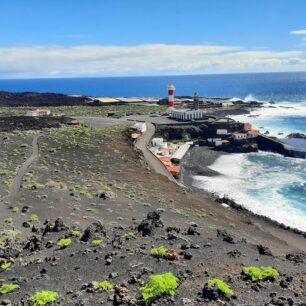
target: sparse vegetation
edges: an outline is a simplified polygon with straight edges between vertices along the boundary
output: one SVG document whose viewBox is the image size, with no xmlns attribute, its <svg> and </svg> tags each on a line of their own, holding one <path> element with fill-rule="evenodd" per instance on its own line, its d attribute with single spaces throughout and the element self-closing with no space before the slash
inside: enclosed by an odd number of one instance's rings
<svg viewBox="0 0 306 306">
<path fill-rule="evenodd" d="M 13 292 L 18 289 L 20 288 L 20 286 L 16 284 L 3 284 L 0 288 L 0 293 L 4 295 L 5 294 L 7 294 Z"/>
<path fill-rule="evenodd" d="M 151 255 L 155 257 L 164 257 L 168 250 L 168 249 L 163 246 L 161 246 L 157 248 L 153 248 L 151 251 Z"/>
<path fill-rule="evenodd" d="M 30 183 L 25 186 L 25 187 L 29 189 L 35 190 L 37 189 L 41 189 L 45 187 L 45 186 L 44 184 L 36 183 Z"/>
<path fill-rule="evenodd" d="M 80 193 L 80 195 L 88 198 L 92 198 L 92 197 L 91 193 L 85 190 L 81 190 Z"/>
<path fill-rule="evenodd" d="M 130 192 L 129 191 L 128 196 L 130 199 L 135 199 L 136 197 L 136 193 L 134 192 Z"/>
<path fill-rule="evenodd" d="M 71 233 L 72 236 L 75 237 L 80 237 L 81 235 L 81 231 L 77 230 L 73 230 Z"/>
<path fill-rule="evenodd" d="M 260 267 L 262 268 L 256 267 L 245 267 L 241 272 L 254 282 L 269 280 L 273 280 L 272 281 L 276 280 L 279 276 L 279 272 L 275 269 L 271 267 Z"/>
<path fill-rule="evenodd" d="M 98 246 L 102 244 L 103 240 L 97 239 L 92 241 L 93 246 Z"/>
<path fill-rule="evenodd" d="M 19 207 L 13 207 L 12 210 L 12 212 L 17 213 L 21 212 L 20 211 Z"/>
<path fill-rule="evenodd" d="M 176 276 L 174 276 L 171 272 L 159 275 L 154 275 L 150 277 L 148 284 L 144 287 L 140 289 L 142 293 L 143 298 L 145 302 L 150 303 L 159 298 L 166 295 L 174 296 L 175 292 L 175 290 L 178 286 L 178 280 Z"/>
<path fill-rule="evenodd" d="M 35 306 L 42 306 L 46 305 L 50 303 L 55 303 L 58 298 L 59 297 L 57 293 L 52 291 L 43 291 L 35 293 L 35 294 L 31 299 Z"/>
<path fill-rule="evenodd" d="M 230 296 L 234 294 L 234 292 L 226 283 L 219 279 L 211 279 L 213 280 L 209 280 L 208 285 L 211 287 L 217 286 L 218 289 L 221 294 L 225 296 L 228 295 Z"/>
<path fill-rule="evenodd" d="M 6 219 L 4 220 L 6 224 L 12 225 L 13 224 L 13 220 L 12 217 L 6 217 L 8 218 L 4 218 Z"/>
<path fill-rule="evenodd" d="M 234 223 L 229 223 L 229 227 L 235 229 L 236 228 L 236 224 Z"/>
<path fill-rule="evenodd" d="M 65 239 L 61 239 L 57 242 L 57 246 L 59 246 L 61 248 L 65 248 L 71 245 L 72 244 L 72 240 L 69 238 Z"/>
<path fill-rule="evenodd" d="M 128 239 L 136 238 L 136 234 L 133 232 L 128 232 L 126 233 L 125 233 L 124 237 Z"/>
<path fill-rule="evenodd" d="M 1 269 L 4 271 L 10 268 L 12 264 L 10 263 L 12 262 L 8 262 L 6 263 L 5 263 L 1 265 Z"/>
<path fill-rule="evenodd" d="M 113 291 L 114 289 L 113 283 L 112 285 L 111 283 L 107 281 L 103 281 L 103 282 L 98 283 L 95 288 L 96 290 L 103 291 Z"/>
<path fill-rule="evenodd" d="M 32 214 L 30 220 L 32 222 L 39 222 L 39 218 L 36 214 Z"/>
</svg>

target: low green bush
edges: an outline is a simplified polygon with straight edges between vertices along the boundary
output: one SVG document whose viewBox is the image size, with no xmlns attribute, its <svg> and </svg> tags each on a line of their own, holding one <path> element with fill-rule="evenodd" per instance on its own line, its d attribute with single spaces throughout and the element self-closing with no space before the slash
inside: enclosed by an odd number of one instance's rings
<svg viewBox="0 0 306 306">
<path fill-rule="evenodd" d="M 32 222 L 39 222 L 39 218 L 36 214 L 32 214 L 30 220 Z"/>
<path fill-rule="evenodd" d="M 72 240 L 69 238 L 65 239 L 60 239 L 57 243 L 58 246 L 62 248 L 65 248 L 71 245 L 72 244 Z"/>
<path fill-rule="evenodd" d="M 260 267 L 262 268 L 256 267 L 245 267 L 241 272 L 254 282 L 269 280 L 273 280 L 272 281 L 276 280 L 279 276 L 279 272 L 275 269 L 271 267 Z"/>
<path fill-rule="evenodd" d="M 104 291 L 113 291 L 114 289 L 113 283 L 112 285 L 111 283 L 107 281 L 103 281 L 99 283 L 95 286 L 96 291 L 97 290 Z"/>
<path fill-rule="evenodd" d="M 151 276 L 147 285 L 147 286 L 144 287 L 140 289 L 142 293 L 143 299 L 144 299 L 146 303 L 150 303 L 159 298 L 167 295 L 174 296 L 175 292 L 175 290 L 178 286 L 178 280 L 176 276 L 174 276 L 171 272 L 163 274 Z"/>
<path fill-rule="evenodd" d="M 17 213 L 21 212 L 20 211 L 19 207 L 13 207 L 12 210 L 12 212 Z"/>
<path fill-rule="evenodd" d="M 125 233 L 124 237 L 129 239 L 136 238 L 136 234 L 133 232 L 128 232 L 126 233 Z"/>
<path fill-rule="evenodd" d="M 94 240 L 92 242 L 93 246 L 98 246 L 102 244 L 103 240 L 99 239 Z"/>
<path fill-rule="evenodd" d="M 155 257 L 164 257 L 168 250 L 168 249 L 163 246 L 159 246 L 161 247 L 151 249 L 151 255 Z"/>
<path fill-rule="evenodd" d="M 230 296 L 234 294 L 234 292 L 226 283 L 219 279 L 211 279 L 213 280 L 209 280 L 208 283 L 209 287 L 212 287 L 217 286 L 217 287 L 221 294 L 225 296 L 228 295 Z"/>
<path fill-rule="evenodd" d="M 45 187 L 45 185 L 43 184 L 38 183 L 34 183 L 32 184 L 28 184 L 25 186 L 26 188 L 35 190 L 36 189 L 41 189 Z"/>
<path fill-rule="evenodd" d="M 55 303 L 58 298 L 59 297 L 57 293 L 52 291 L 41 291 L 34 294 L 31 299 L 35 306 L 42 306 L 46 305 L 50 303 Z"/>
<path fill-rule="evenodd" d="M 71 233 L 72 236 L 75 237 L 80 237 L 81 235 L 81 231 L 77 230 L 73 230 Z"/>
<path fill-rule="evenodd" d="M 6 224 L 12 225 L 13 224 L 13 220 L 12 217 L 6 217 L 8 218 L 4 218 L 6 219 L 4 220 Z"/>
<path fill-rule="evenodd" d="M 81 190 L 80 193 L 80 195 L 88 198 L 92 198 L 92 197 L 91 193 L 85 190 Z"/>
<path fill-rule="evenodd" d="M 9 262 L 2 264 L 1 267 L 2 270 L 6 270 L 10 268 L 12 264 Z"/>
<path fill-rule="evenodd" d="M 236 224 L 234 223 L 229 223 L 229 227 L 235 229 L 236 228 Z"/>
<path fill-rule="evenodd" d="M 5 294 L 7 294 L 13 292 L 18 289 L 20 288 L 20 286 L 16 284 L 3 284 L 0 288 L 0 293 L 4 295 Z"/>
<path fill-rule="evenodd" d="M 136 193 L 134 192 L 130 192 L 129 191 L 128 196 L 130 199 L 135 199 L 136 197 Z"/>
</svg>

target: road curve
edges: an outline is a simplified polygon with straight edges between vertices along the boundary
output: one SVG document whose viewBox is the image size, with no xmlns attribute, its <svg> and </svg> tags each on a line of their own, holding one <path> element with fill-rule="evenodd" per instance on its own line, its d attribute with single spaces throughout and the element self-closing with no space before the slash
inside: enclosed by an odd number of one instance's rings
<svg viewBox="0 0 306 306">
<path fill-rule="evenodd" d="M 16 196 L 20 189 L 22 178 L 25 174 L 28 169 L 32 164 L 39 156 L 38 139 L 40 135 L 39 136 L 35 136 L 32 142 L 33 152 L 32 150 L 32 155 L 22 164 L 13 180 L 12 184 L 10 188 L 10 194 L 9 192 L 10 197 L 12 197 Z"/>
<path fill-rule="evenodd" d="M 136 141 L 135 146 L 137 150 L 141 151 L 145 159 L 148 164 L 154 171 L 167 177 L 171 181 L 178 183 L 162 162 L 148 149 L 148 145 L 152 137 L 154 136 L 155 132 L 155 127 L 152 123 L 146 122 L 147 127 L 147 131 L 145 132 L 143 136 Z"/>
</svg>

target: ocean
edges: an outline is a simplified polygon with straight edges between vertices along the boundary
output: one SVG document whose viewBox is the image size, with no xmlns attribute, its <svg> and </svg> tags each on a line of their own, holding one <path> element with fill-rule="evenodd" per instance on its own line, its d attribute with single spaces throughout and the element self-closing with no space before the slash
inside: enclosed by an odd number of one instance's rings
<svg viewBox="0 0 306 306">
<path fill-rule="evenodd" d="M 281 137 L 293 132 L 306 133 L 306 72 L 304 73 L 280 73 L 180 76 L 142 77 L 92 78 L 50 79 L 16 80 L 0 80 L 0 90 L 12 91 L 16 92 L 23 91 L 52 92 L 70 94 L 80 94 L 94 96 L 112 96 L 116 97 L 129 96 L 140 96 L 163 97 L 167 95 L 166 85 L 172 83 L 176 86 L 176 95 L 192 95 L 196 90 L 201 95 L 209 97 L 225 97 L 233 99 L 254 100 L 265 102 L 265 107 L 252 113 L 250 117 L 246 115 L 242 116 L 233 116 L 235 120 L 248 121 L 263 132 L 269 131 L 270 135 Z M 194 176 L 194 186 L 221 195 L 225 194 L 255 213 L 266 216 L 290 226 L 306 231 L 306 160 L 288 158 L 272 153 L 261 152 L 246 154 L 232 154 L 221 156 L 210 168 L 221 173 L 214 177 Z"/>
</svg>

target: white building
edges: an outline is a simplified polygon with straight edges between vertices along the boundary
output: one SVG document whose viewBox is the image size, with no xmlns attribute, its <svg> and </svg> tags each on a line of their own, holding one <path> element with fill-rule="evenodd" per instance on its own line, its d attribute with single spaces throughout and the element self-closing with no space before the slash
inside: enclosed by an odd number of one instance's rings
<svg viewBox="0 0 306 306">
<path fill-rule="evenodd" d="M 203 119 L 206 115 L 206 112 L 202 110 L 181 110 L 173 109 L 175 110 L 171 110 L 169 115 L 171 119 L 184 121 L 195 120 L 199 120 Z"/>
<path fill-rule="evenodd" d="M 132 128 L 137 131 L 141 133 L 145 133 L 147 129 L 147 127 L 146 123 L 140 122 L 136 122 L 133 126 Z"/>
<path fill-rule="evenodd" d="M 35 109 L 37 110 L 32 110 L 27 112 L 26 115 L 26 116 L 33 117 L 48 116 L 51 114 L 50 110 L 46 109 Z"/>
<path fill-rule="evenodd" d="M 163 138 L 156 138 L 158 137 L 152 139 L 152 146 L 155 147 L 161 147 L 163 143 Z"/>
<path fill-rule="evenodd" d="M 217 135 L 228 135 L 229 134 L 227 129 L 217 129 L 216 131 Z"/>
</svg>

